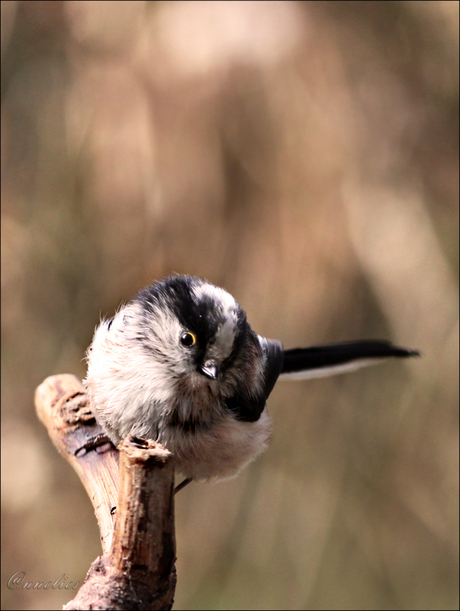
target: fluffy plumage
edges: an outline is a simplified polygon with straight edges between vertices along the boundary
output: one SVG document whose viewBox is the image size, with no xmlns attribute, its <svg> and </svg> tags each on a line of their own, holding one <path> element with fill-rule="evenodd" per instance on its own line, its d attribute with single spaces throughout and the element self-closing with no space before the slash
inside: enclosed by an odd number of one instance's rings
<svg viewBox="0 0 460 611">
<path fill-rule="evenodd" d="M 228 292 L 196 277 L 174 276 L 145 288 L 128 304 L 120 309 L 112 319 L 104 321 L 98 326 L 87 354 L 88 369 L 86 382 L 92 407 L 98 420 L 116 445 L 129 433 L 161 442 L 174 453 L 177 469 L 190 479 L 202 480 L 227 478 L 235 475 L 265 449 L 272 428 L 265 403 L 278 378 L 305 378 L 326 375 L 373 362 L 389 356 L 408 357 L 419 353 L 393 346 L 385 341 L 363 341 L 284 351 L 280 342 L 260 337 L 251 328 L 242 309 Z"/>
</svg>

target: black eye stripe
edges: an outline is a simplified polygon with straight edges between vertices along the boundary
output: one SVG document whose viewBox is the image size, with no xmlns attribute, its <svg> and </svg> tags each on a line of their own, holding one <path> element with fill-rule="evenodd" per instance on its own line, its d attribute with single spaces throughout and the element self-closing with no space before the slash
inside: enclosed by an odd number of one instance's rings
<svg viewBox="0 0 460 611">
<path fill-rule="evenodd" d="M 114 318 L 112 317 L 108 322 L 107 330 L 109 331 L 112 325 Z"/>
</svg>

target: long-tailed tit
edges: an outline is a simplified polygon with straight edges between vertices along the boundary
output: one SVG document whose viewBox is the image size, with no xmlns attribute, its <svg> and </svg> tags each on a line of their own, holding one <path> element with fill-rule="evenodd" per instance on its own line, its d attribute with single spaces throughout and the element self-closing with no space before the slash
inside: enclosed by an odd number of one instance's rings
<svg viewBox="0 0 460 611">
<path fill-rule="evenodd" d="M 397 347 L 386 341 L 363 340 L 322 346 L 284 350 L 280 342 L 256 335 L 247 321 L 245 312 L 228 292 L 196 277 L 173 276 L 141 290 L 131 302 L 121 308 L 112 319 L 103 321 L 96 329 L 92 343 L 87 352 L 88 369 L 86 382 L 92 407 L 99 422 L 116 445 L 128 434 L 160 441 L 175 455 L 176 468 L 189 480 L 221 479 L 234 476 L 266 448 L 272 426 L 265 403 L 278 379 L 306 379 L 353 370 L 388 357 L 409 357 L 418 355 L 417 351 Z"/>
</svg>

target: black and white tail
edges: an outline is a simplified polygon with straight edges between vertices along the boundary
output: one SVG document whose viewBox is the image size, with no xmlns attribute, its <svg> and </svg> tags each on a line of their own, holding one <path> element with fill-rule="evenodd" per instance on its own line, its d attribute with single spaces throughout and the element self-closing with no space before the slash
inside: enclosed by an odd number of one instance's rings
<svg viewBox="0 0 460 611">
<path fill-rule="evenodd" d="M 420 352 L 395 346 L 388 341 L 382 340 L 359 340 L 334 344 L 284 350 L 283 359 L 279 380 L 301 380 L 315 378 L 353 371 L 364 366 L 378 363 L 389 357 L 404 358 L 420 356 Z"/>
</svg>

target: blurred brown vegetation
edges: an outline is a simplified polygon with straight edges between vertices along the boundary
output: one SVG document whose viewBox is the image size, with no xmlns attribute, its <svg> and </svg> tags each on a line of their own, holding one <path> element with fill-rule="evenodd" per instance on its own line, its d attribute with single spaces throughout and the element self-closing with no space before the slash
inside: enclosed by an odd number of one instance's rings
<svg viewBox="0 0 460 611">
<path fill-rule="evenodd" d="M 424 357 L 409 363 L 390 363 L 346 376 L 277 386 L 269 403 L 275 427 L 269 451 L 236 480 L 215 485 L 192 484 L 177 497 L 178 582 L 176 609 L 456 609 L 458 600 L 458 2 L 164 2 L 2 1 L 2 506 L 3 528 L 2 609 L 53 609 L 73 597 L 63 590 L 8 590 L 6 583 L 14 572 L 25 571 L 29 580 L 83 579 L 91 561 L 100 553 L 95 517 L 77 477 L 54 450 L 33 411 L 33 390 L 48 375 L 67 372 L 85 376 L 84 353 L 101 314 L 109 314 L 142 286 L 173 272 L 196 274 L 225 287 L 240 301 L 258 333 L 281 339 L 287 347 L 363 337 L 384 337 L 422 351 Z"/>
</svg>

